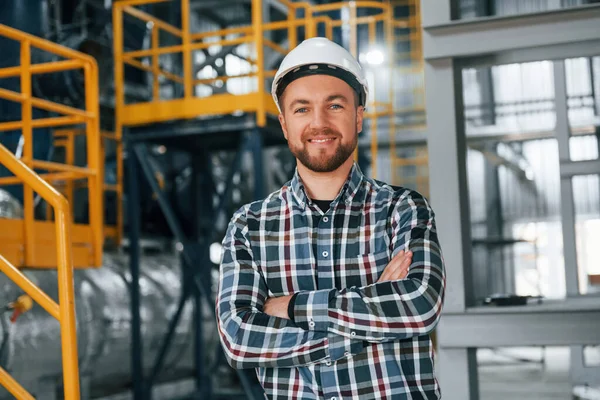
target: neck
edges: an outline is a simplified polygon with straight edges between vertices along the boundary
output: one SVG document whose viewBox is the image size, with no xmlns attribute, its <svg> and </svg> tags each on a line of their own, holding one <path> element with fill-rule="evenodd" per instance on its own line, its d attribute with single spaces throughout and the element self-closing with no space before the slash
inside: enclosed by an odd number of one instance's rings
<svg viewBox="0 0 600 400">
<path fill-rule="evenodd" d="M 349 157 L 336 171 L 321 173 L 310 170 L 300 163 L 297 163 L 298 171 L 308 196 L 314 200 L 332 200 L 336 198 L 345 182 L 347 179 L 353 164 L 353 157 Z"/>
</svg>

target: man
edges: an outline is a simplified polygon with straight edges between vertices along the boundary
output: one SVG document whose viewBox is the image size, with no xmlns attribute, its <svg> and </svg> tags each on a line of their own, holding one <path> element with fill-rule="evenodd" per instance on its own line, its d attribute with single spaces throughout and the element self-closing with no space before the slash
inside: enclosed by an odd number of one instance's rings
<svg viewBox="0 0 600 400">
<path fill-rule="evenodd" d="M 445 273 L 432 210 L 424 197 L 414 191 L 390 186 L 363 176 L 352 158 L 362 126 L 368 86 L 358 62 L 343 48 L 325 38 L 313 38 L 305 41 L 287 55 L 275 77 L 272 92 L 280 111 L 279 119 L 290 149 L 297 160 L 296 174 L 291 181 L 265 199 L 243 206 L 233 217 L 223 242 L 224 247 L 217 304 L 218 325 L 222 343 L 228 361 L 233 368 L 255 368 L 268 399 L 440 399 L 440 391 L 433 370 L 433 348 L 429 335 L 439 319 L 443 301 Z"/>
</svg>

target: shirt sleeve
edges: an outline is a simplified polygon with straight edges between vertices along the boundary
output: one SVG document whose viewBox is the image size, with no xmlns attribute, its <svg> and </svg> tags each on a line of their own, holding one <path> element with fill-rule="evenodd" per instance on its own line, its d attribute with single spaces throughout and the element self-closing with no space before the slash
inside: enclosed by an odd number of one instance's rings
<svg viewBox="0 0 600 400">
<path fill-rule="evenodd" d="M 268 297 L 268 287 L 253 257 L 247 234 L 246 218 L 244 209 L 240 209 L 233 217 L 223 241 L 223 255 L 220 271 L 219 287 L 216 304 L 217 323 L 220 339 L 227 361 L 233 368 L 280 367 L 300 366 L 320 362 L 325 363 L 332 362 L 352 354 L 357 354 L 363 350 L 364 342 L 324 331 L 308 331 L 296 326 L 293 322 L 286 319 L 271 316 L 263 312 L 264 303 Z"/>
<path fill-rule="evenodd" d="M 288 311 L 287 309 L 289 319 L 293 322 L 295 322 L 294 319 L 294 313 L 295 299 L 298 294 L 297 292 L 293 294 L 289 301 L 288 306 Z"/>
<path fill-rule="evenodd" d="M 409 192 L 409 194 L 398 199 L 391 216 L 392 232 L 392 257 L 402 250 L 412 250 L 413 256 L 406 279 L 376 283 L 362 287 L 354 287 L 342 290 L 332 289 L 299 292 L 295 300 L 294 313 L 295 323 L 308 331 L 326 331 L 370 342 L 383 342 L 425 335 L 431 332 L 439 320 L 444 297 L 445 281 L 445 271 L 442 253 L 437 235 L 433 211 L 425 198 L 416 192 Z"/>
</svg>

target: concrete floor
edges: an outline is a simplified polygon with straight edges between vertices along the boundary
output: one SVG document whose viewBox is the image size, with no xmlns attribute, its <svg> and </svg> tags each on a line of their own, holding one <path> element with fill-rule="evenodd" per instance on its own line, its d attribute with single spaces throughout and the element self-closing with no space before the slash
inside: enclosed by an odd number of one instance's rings
<svg viewBox="0 0 600 400">
<path fill-rule="evenodd" d="M 539 348 L 519 348 L 501 349 L 494 351 L 487 349 L 479 349 L 478 354 L 479 372 L 481 400 L 504 400 L 509 399 L 522 400 L 568 400 L 575 399 L 569 376 L 570 360 L 569 348 L 550 347 L 543 350 Z M 585 399 L 592 400 L 600 399 L 600 394 L 588 390 Z M 596 351 L 588 362 L 597 363 L 600 357 Z M 530 360 L 525 362 L 516 360 L 516 358 Z"/>
<path fill-rule="evenodd" d="M 486 349 L 479 349 L 478 354 L 480 393 L 480 400 L 600 400 L 600 389 L 587 390 L 587 396 L 574 397 L 569 376 L 570 360 L 569 348 L 557 347 L 544 348 L 505 348 L 496 350 Z M 156 389 L 153 398 L 159 400 L 172 400 L 179 397 L 182 393 L 188 393 L 193 391 L 193 382 L 188 380 L 164 385 L 159 385 Z M 588 362 L 594 365 L 600 365 L 600 348 L 595 348 L 588 356 Z M 123 394 L 104 398 L 101 400 L 131 400 L 131 393 Z M 450 399 L 451 395 L 443 397 Z"/>
</svg>

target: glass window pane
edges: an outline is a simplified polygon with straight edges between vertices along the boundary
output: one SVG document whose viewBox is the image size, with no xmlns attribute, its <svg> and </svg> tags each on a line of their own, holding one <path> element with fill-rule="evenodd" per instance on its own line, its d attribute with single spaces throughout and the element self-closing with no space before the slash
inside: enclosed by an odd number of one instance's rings
<svg viewBox="0 0 600 400">
<path fill-rule="evenodd" d="M 600 243 L 600 179 L 598 175 L 588 175 L 584 176 L 577 176 L 572 179 L 573 190 L 574 194 L 576 218 L 576 236 L 579 284 L 580 294 L 595 293 L 600 293 L 600 246 L 597 245 Z"/>
</svg>

